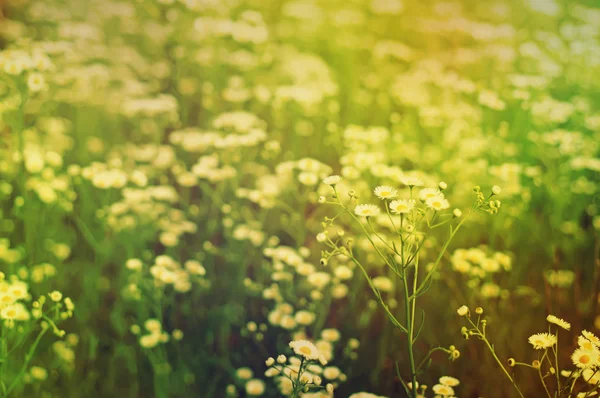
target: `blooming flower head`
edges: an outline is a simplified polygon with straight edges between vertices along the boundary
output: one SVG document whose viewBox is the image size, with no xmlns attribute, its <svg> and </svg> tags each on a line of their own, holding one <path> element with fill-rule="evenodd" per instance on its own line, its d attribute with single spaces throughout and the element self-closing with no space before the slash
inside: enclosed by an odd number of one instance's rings
<svg viewBox="0 0 600 398">
<path fill-rule="evenodd" d="M 396 197 L 397 197 L 397 190 L 394 188 L 390 186 L 379 186 L 374 189 L 374 194 L 381 199 L 392 199 Z"/>
<path fill-rule="evenodd" d="M 583 330 L 582 333 L 583 336 L 593 344 L 597 347 L 600 347 L 600 339 L 595 335 L 593 333 L 586 330 Z"/>
<path fill-rule="evenodd" d="M 589 340 L 583 336 L 579 336 L 577 342 L 579 347 L 585 350 L 586 350 L 590 351 L 595 349 L 595 345 Z"/>
<path fill-rule="evenodd" d="M 427 207 L 436 211 L 444 210 L 449 208 L 450 207 L 450 203 L 445 199 L 444 195 L 440 193 L 436 196 L 426 199 L 425 203 Z"/>
<path fill-rule="evenodd" d="M 562 319 L 557 317 L 553 315 L 548 315 L 546 319 L 550 323 L 555 324 L 566 330 L 570 330 L 571 324 Z"/>
<path fill-rule="evenodd" d="M 571 357 L 573 364 L 579 368 L 583 369 L 596 367 L 600 364 L 599 361 L 599 350 L 595 349 L 591 351 L 580 348 L 577 348 L 573 353 Z"/>
<path fill-rule="evenodd" d="M 424 184 L 424 183 L 421 179 L 414 177 L 406 177 L 402 178 L 402 183 L 410 187 L 421 186 L 425 185 Z"/>
<path fill-rule="evenodd" d="M 551 347 L 556 344 L 556 336 L 549 333 L 539 333 L 533 335 L 529 337 L 529 343 L 532 344 L 535 349 L 545 349 Z"/>
<path fill-rule="evenodd" d="M 437 195 L 441 194 L 440 190 L 431 188 L 424 188 L 419 191 L 419 199 L 423 202 L 432 197 L 439 196 Z"/>
<path fill-rule="evenodd" d="M 439 383 L 443 385 L 452 387 L 457 386 L 460 384 L 460 381 L 457 379 L 453 377 L 447 376 L 443 376 L 439 378 Z"/>
<path fill-rule="evenodd" d="M 307 359 L 312 360 L 318 360 L 320 353 L 316 346 L 312 343 L 306 340 L 297 340 L 289 343 L 289 345 L 294 351 L 298 355 L 302 356 Z"/>
<path fill-rule="evenodd" d="M 341 181 L 341 177 L 338 175 L 332 175 L 327 177 L 323 180 L 323 182 L 324 184 L 333 186 L 337 184 Z"/>
<path fill-rule="evenodd" d="M 390 209 L 393 213 L 398 214 L 406 214 L 410 212 L 414 207 L 414 202 L 407 200 L 395 200 L 390 203 Z"/>
<path fill-rule="evenodd" d="M 435 384 L 432 389 L 435 394 L 443 396 L 454 396 L 454 391 L 452 387 L 446 385 L 440 384 Z"/>
<path fill-rule="evenodd" d="M 376 216 L 380 214 L 380 209 L 376 205 L 368 204 L 360 204 L 362 205 L 357 205 L 354 210 L 355 214 L 358 216 L 367 217 Z"/>
</svg>

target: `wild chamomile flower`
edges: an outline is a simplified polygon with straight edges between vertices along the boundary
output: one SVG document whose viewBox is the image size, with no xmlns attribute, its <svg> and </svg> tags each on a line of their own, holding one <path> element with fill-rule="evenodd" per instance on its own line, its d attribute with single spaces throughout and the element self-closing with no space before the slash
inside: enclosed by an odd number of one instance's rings
<svg viewBox="0 0 600 398">
<path fill-rule="evenodd" d="M 358 216 L 365 217 L 369 217 L 376 216 L 380 214 L 380 209 L 376 205 L 370 204 L 360 204 L 362 205 L 357 205 L 354 210 L 354 213 Z"/>
<path fill-rule="evenodd" d="M 327 185 L 335 186 L 337 184 L 341 181 L 341 177 L 338 175 L 332 175 L 323 179 L 323 183 Z"/>
<path fill-rule="evenodd" d="M 316 360 L 320 357 L 320 352 L 314 344 L 306 340 L 297 340 L 289 343 L 289 345 L 294 351 L 298 355 L 300 355 L 307 359 L 312 360 Z"/>
<path fill-rule="evenodd" d="M 466 305 L 463 305 L 457 310 L 457 314 L 460 316 L 466 316 L 468 314 L 469 310 L 467 306 Z"/>
<path fill-rule="evenodd" d="M 424 185 L 424 183 L 421 179 L 414 177 L 405 177 L 403 178 L 402 179 L 402 183 L 410 187 L 419 187 Z"/>
<path fill-rule="evenodd" d="M 564 320 L 553 315 L 548 315 L 546 319 L 550 323 L 555 324 L 568 331 L 571 327 L 570 323 Z"/>
<path fill-rule="evenodd" d="M 396 214 L 406 214 L 410 212 L 414 207 L 415 206 L 414 202 L 407 200 L 402 199 L 404 200 L 395 200 L 391 202 L 389 206 L 391 211 Z"/>
<path fill-rule="evenodd" d="M 582 333 L 583 336 L 597 347 L 600 347 L 600 338 L 599 338 L 591 332 L 587 331 L 588 330 L 583 330 Z"/>
<path fill-rule="evenodd" d="M 447 199 L 445 199 L 444 195 L 440 193 L 436 196 L 428 198 L 425 202 L 425 203 L 427 207 L 436 211 L 444 210 L 449 208 L 450 204 Z"/>
<path fill-rule="evenodd" d="M 460 381 L 457 379 L 453 377 L 447 376 L 443 376 L 439 378 L 439 383 L 443 385 L 452 387 L 457 386 L 460 384 Z"/>
<path fill-rule="evenodd" d="M 579 347 L 585 350 L 592 351 L 590 350 L 594 350 L 595 346 L 592 342 L 583 336 L 579 336 L 577 342 Z"/>
<path fill-rule="evenodd" d="M 379 186 L 374 189 L 374 193 L 378 198 L 383 199 L 392 199 L 396 197 L 397 197 L 397 190 L 394 188 L 390 186 Z"/>
<path fill-rule="evenodd" d="M 429 188 L 424 188 L 419 191 L 419 199 L 423 202 L 430 198 L 440 195 L 441 193 L 439 189 Z"/>
<path fill-rule="evenodd" d="M 556 336 L 549 333 L 539 333 L 533 335 L 529 337 L 528 341 L 532 345 L 534 349 L 545 349 L 551 347 L 556 344 Z"/>
<path fill-rule="evenodd" d="M 599 365 L 599 350 L 595 349 L 591 351 L 580 348 L 577 348 L 573 353 L 571 357 L 573 364 L 579 368 L 583 369 L 595 367 Z"/>
<path fill-rule="evenodd" d="M 453 396 L 456 394 L 451 386 L 449 386 L 441 384 L 437 384 L 432 387 L 433 392 L 438 395 L 445 396 Z"/>
</svg>

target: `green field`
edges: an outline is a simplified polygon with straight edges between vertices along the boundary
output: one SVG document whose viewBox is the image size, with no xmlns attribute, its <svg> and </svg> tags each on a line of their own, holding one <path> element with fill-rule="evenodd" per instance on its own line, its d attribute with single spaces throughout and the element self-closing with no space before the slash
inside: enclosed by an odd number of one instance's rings
<svg viewBox="0 0 600 398">
<path fill-rule="evenodd" d="M 588 0 L 4 0 L 0 6 L 0 398 L 220 398 L 231 397 L 354 398 L 511 398 L 588 398 L 600 393 L 600 160 L 600 2 Z"/>
</svg>

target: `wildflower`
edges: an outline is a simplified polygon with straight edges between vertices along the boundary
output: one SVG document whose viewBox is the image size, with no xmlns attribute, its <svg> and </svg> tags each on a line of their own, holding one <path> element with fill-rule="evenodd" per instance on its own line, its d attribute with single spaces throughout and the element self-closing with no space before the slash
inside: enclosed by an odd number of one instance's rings
<svg viewBox="0 0 600 398">
<path fill-rule="evenodd" d="M 467 306 L 466 305 L 463 305 L 457 310 L 457 314 L 460 316 L 466 316 L 468 314 L 469 310 Z"/>
<path fill-rule="evenodd" d="M 445 182 L 443 182 L 443 181 L 438 184 L 438 188 L 441 190 L 443 190 L 447 189 L 448 186 L 446 182 L 445 184 Z"/>
<path fill-rule="evenodd" d="M 422 202 L 426 202 L 427 199 L 435 197 L 439 195 L 444 195 L 437 189 L 430 188 L 426 188 L 419 191 L 419 198 Z"/>
<path fill-rule="evenodd" d="M 376 216 L 380 214 L 380 210 L 376 205 L 368 204 L 363 204 L 361 205 L 357 205 L 354 210 L 354 212 L 357 216 L 368 217 Z"/>
<path fill-rule="evenodd" d="M 277 362 L 280 364 L 285 364 L 287 361 L 287 359 L 285 355 L 282 354 L 277 357 Z"/>
<path fill-rule="evenodd" d="M 398 214 L 406 214 L 410 212 L 414 207 L 414 202 L 407 200 L 395 200 L 390 203 L 390 209 L 393 213 Z"/>
<path fill-rule="evenodd" d="M 172 333 L 172 336 L 175 341 L 180 341 L 182 338 L 183 340 L 184 332 L 179 329 L 174 329 Z"/>
<path fill-rule="evenodd" d="M 499 195 L 501 192 L 501 188 L 499 186 L 495 185 L 492 188 L 492 193 L 495 195 Z"/>
<path fill-rule="evenodd" d="M 316 346 L 312 343 L 306 340 L 297 340 L 289 343 L 289 345 L 294 351 L 298 355 L 300 355 L 307 359 L 312 360 L 318 360 L 320 353 Z"/>
<path fill-rule="evenodd" d="M 583 369 L 595 367 L 599 365 L 599 356 L 600 352 L 596 349 L 591 351 L 580 348 L 577 348 L 573 353 L 571 357 L 573 364 L 579 368 Z"/>
<path fill-rule="evenodd" d="M 265 362 L 266 366 L 270 367 L 275 363 L 275 359 L 271 357 L 269 357 Z"/>
<path fill-rule="evenodd" d="M 333 175 L 326 177 L 323 181 L 323 183 L 327 185 L 334 186 L 338 184 L 341 180 L 341 177 L 338 175 Z"/>
<path fill-rule="evenodd" d="M 583 336 L 597 347 L 599 347 L 600 345 L 600 339 L 591 332 L 587 331 L 588 330 L 583 330 L 582 333 Z"/>
<path fill-rule="evenodd" d="M 265 390 L 266 387 L 264 381 L 259 379 L 252 379 L 247 382 L 245 386 L 246 393 L 251 396 L 259 396 L 263 394 Z"/>
<path fill-rule="evenodd" d="M 59 302 L 62 298 L 62 293 L 58 291 L 54 291 L 50 293 L 49 296 L 53 302 Z"/>
<path fill-rule="evenodd" d="M 320 364 L 323 366 L 327 365 L 328 361 L 323 354 L 320 354 L 318 359 Z"/>
<path fill-rule="evenodd" d="M 439 195 L 429 198 L 425 202 L 428 208 L 430 208 L 436 211 L 444 210 L 449 208 L 450 207 L 450 203 L 446 200 L 442 194 L 439 194 Z"/>
<path fill-rule="evenodd" d="M 447 385 L 439 384 L 437 384 L 432 387 L 433 392 L 436 394 L 444 396 L 452 396 L 455 394 L 453 388 Z"/>
<path fill-rule="evenodd" d="M 457 386 L 460 384 L 460 381 L 457 379 L 453 377 L 447 376 L 443 376 L 439 378 L 439 383 L 443 385 L 452 387 Z"/>
<path fill-rule="evenodd" d="M 31 92 L 37 92 L 42 91 L 46 87 L 45 80 L 42 74 L 35 72 L 31 73 L 30 73 L 28 77 L 27 82 L 28 87 Z"/>
<path fill-rule="evenodd" d="M 514 358 L 509 358 L 508 360 L 508 364 L 510 367 L 514 367 L 516 364 L 516 362 Z"/>
<path fill-rule="evenodd" d="M 453 210 L 453 216 L 456 218 L 460 218 L 462 215 L 462 211 L 459 209 L 457 208 Z"/>
<path fill-rule="evenodd" d="M 555 324 L 566 330 L 570 330 L 571 324 L 562 319 L 557 317 L 553 315 L 548 315 L 546 319 L 550 323 Z"/>
<path fill-rule="evenodd" d="M 412 188 L 413 187 L 418 186 L 422 186 L 425 184 L 424 183 L 421 179 L 414 177 L 404 177 L 406 178 L 402 178 L 402 183 Z"/>
<path fill-rule="evenodd" d="M 556 344 L 556 336 L 549 333 L 538 333 L 530 336 L 528 340 L 530 344 L 532 344 L 535 349 L 545 349 L 551 347 Z"/>
<path fill-rule="evenodd" d="M 0 318 L 2 318 L 6 320 L 12 320 L 16 319 L 19 314 L 19 312 L 16 305 L 11 305 L 3 308 L 0 312 Z"/>
<path fill-rule="evenodd" d="M 127 260 L 127 262 L 125 264 L 126 268 L 131 269 L 129 270 L 140 271 L 142 268 L 143 264 L 141 260 L 136 258 L 134 258 Z"/>
<path fill-rule="evenodd" d="M 397 197 L 397 190 L 394 188 L 390 186 L 379 186 L 374 189 L 374 194 L 381 199 L 392 199 L 396 197 Z"/>
<path fill-rule="evenodd" d="M 475 311 L 476 313 L 476 314 L 480 315 L 484 313 L 482 312 L 484 312 L 482 307 L 477 307 Z"/>
<path fill-rule="evenodd" d="M 250 368 L 246 367 L 241 367 L 236 370 L 236 375 L 239 379 L 244 380 L 249 380 L 253 377 L 254 373 L 253 372 Z"/>
<path fill-rule="evenodd" d="M 332 392 L 333 394 L 334 388 L 333 384 L 329 383 L 326 386 L 326 391 L 331 394 Z"/>
</svg>

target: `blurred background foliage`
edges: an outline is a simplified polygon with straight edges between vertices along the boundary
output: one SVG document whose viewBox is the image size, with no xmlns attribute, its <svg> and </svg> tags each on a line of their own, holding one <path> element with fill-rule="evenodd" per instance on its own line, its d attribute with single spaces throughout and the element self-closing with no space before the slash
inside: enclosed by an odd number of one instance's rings
<svg viewBox="0 0 600 398">
<path fill-rule="evenodd" d="M 333 215 L 316 200 L 329 190 L 319 182 L 328 174 L 341 174 L 344 186 L 368 202 L 376 185 L 402 186 L 407 177 L 419 178 L 430 188 L 445 180 L 451 206 L 466 209 L 472 201 L 472 186 L 502 186 L 502 209 L 496 217 L 474 217 L 446 252 L 436 282 L 421 302 L 427 321 L 416 350 L 453 344 L 463 353 L 455 363 L 438 354 L 421 382 L 432 385 L 443 374 L 461 379 L 461 397 L 508 397 L 512 393 L 490 356 L 478 343 L 462 341 L 456 309 L 461 305 L 482 306 L 489 321 L 488 330 L 500 358 L 536 359 L 526 337 L 546 329 L 545 315 L 553 313 L 572 322 L 572 330 L 598 330 L 598 259 L 600 143 L 600 9 L 595 1 L 538 0 L 450 1 L 382 0 L 137 0 L 11 0 L 2 3 L 0 107 L 0 271 L 23 279 L 37 296 L 56 289 L 73 298 L 76 314 L 61 326 L 71 338 L 42 340 L 32 364 L 48 371 L 42 380 L 29 370 L 15 397 L 201 397 L 246 396 L 246 367 L 267 384 L 264 396 L 281 396 L 277 384 L 263 376 L 266 357 L 286 352 L 288 340 L 301 336 L 319 340 L 323 329 L 338 329 L 341 340 L 320 346 L 345 376 L 336 378 L 336 396 L 345 397 L 362 390 L 392 397 L 403 395 L 394 366 L 407 367 L 404 340 L 388 323 L 359 272 L 346 279 L 338 277 L 344 259 L 320 266 L 321 246 L 315 239 L 324 217 Z M 372 276 L 389 277 L 346 219 L 338 225 L 355 238 Z M 536 375 L 519 370 L 514 374 L 527 396 L 539 396 L 542 390 Z M 444 236 L 440 234 L 426 245 L 422 264 L 434 260 Z M 576 332 L 560 341 L 565 368 L 576 345 Z M 401 302 L 400 287 L 392 286 L 386 298 Z M 149 319 L 159 321 L 158 332 L 144 326 Z M 300 311 L 307 311 L 315 317 L 305 325 Z M 503 265 L 485 271 L 484 260 Z M 2 377 L 14 377 L 16 367 Z"/>
</svg>

